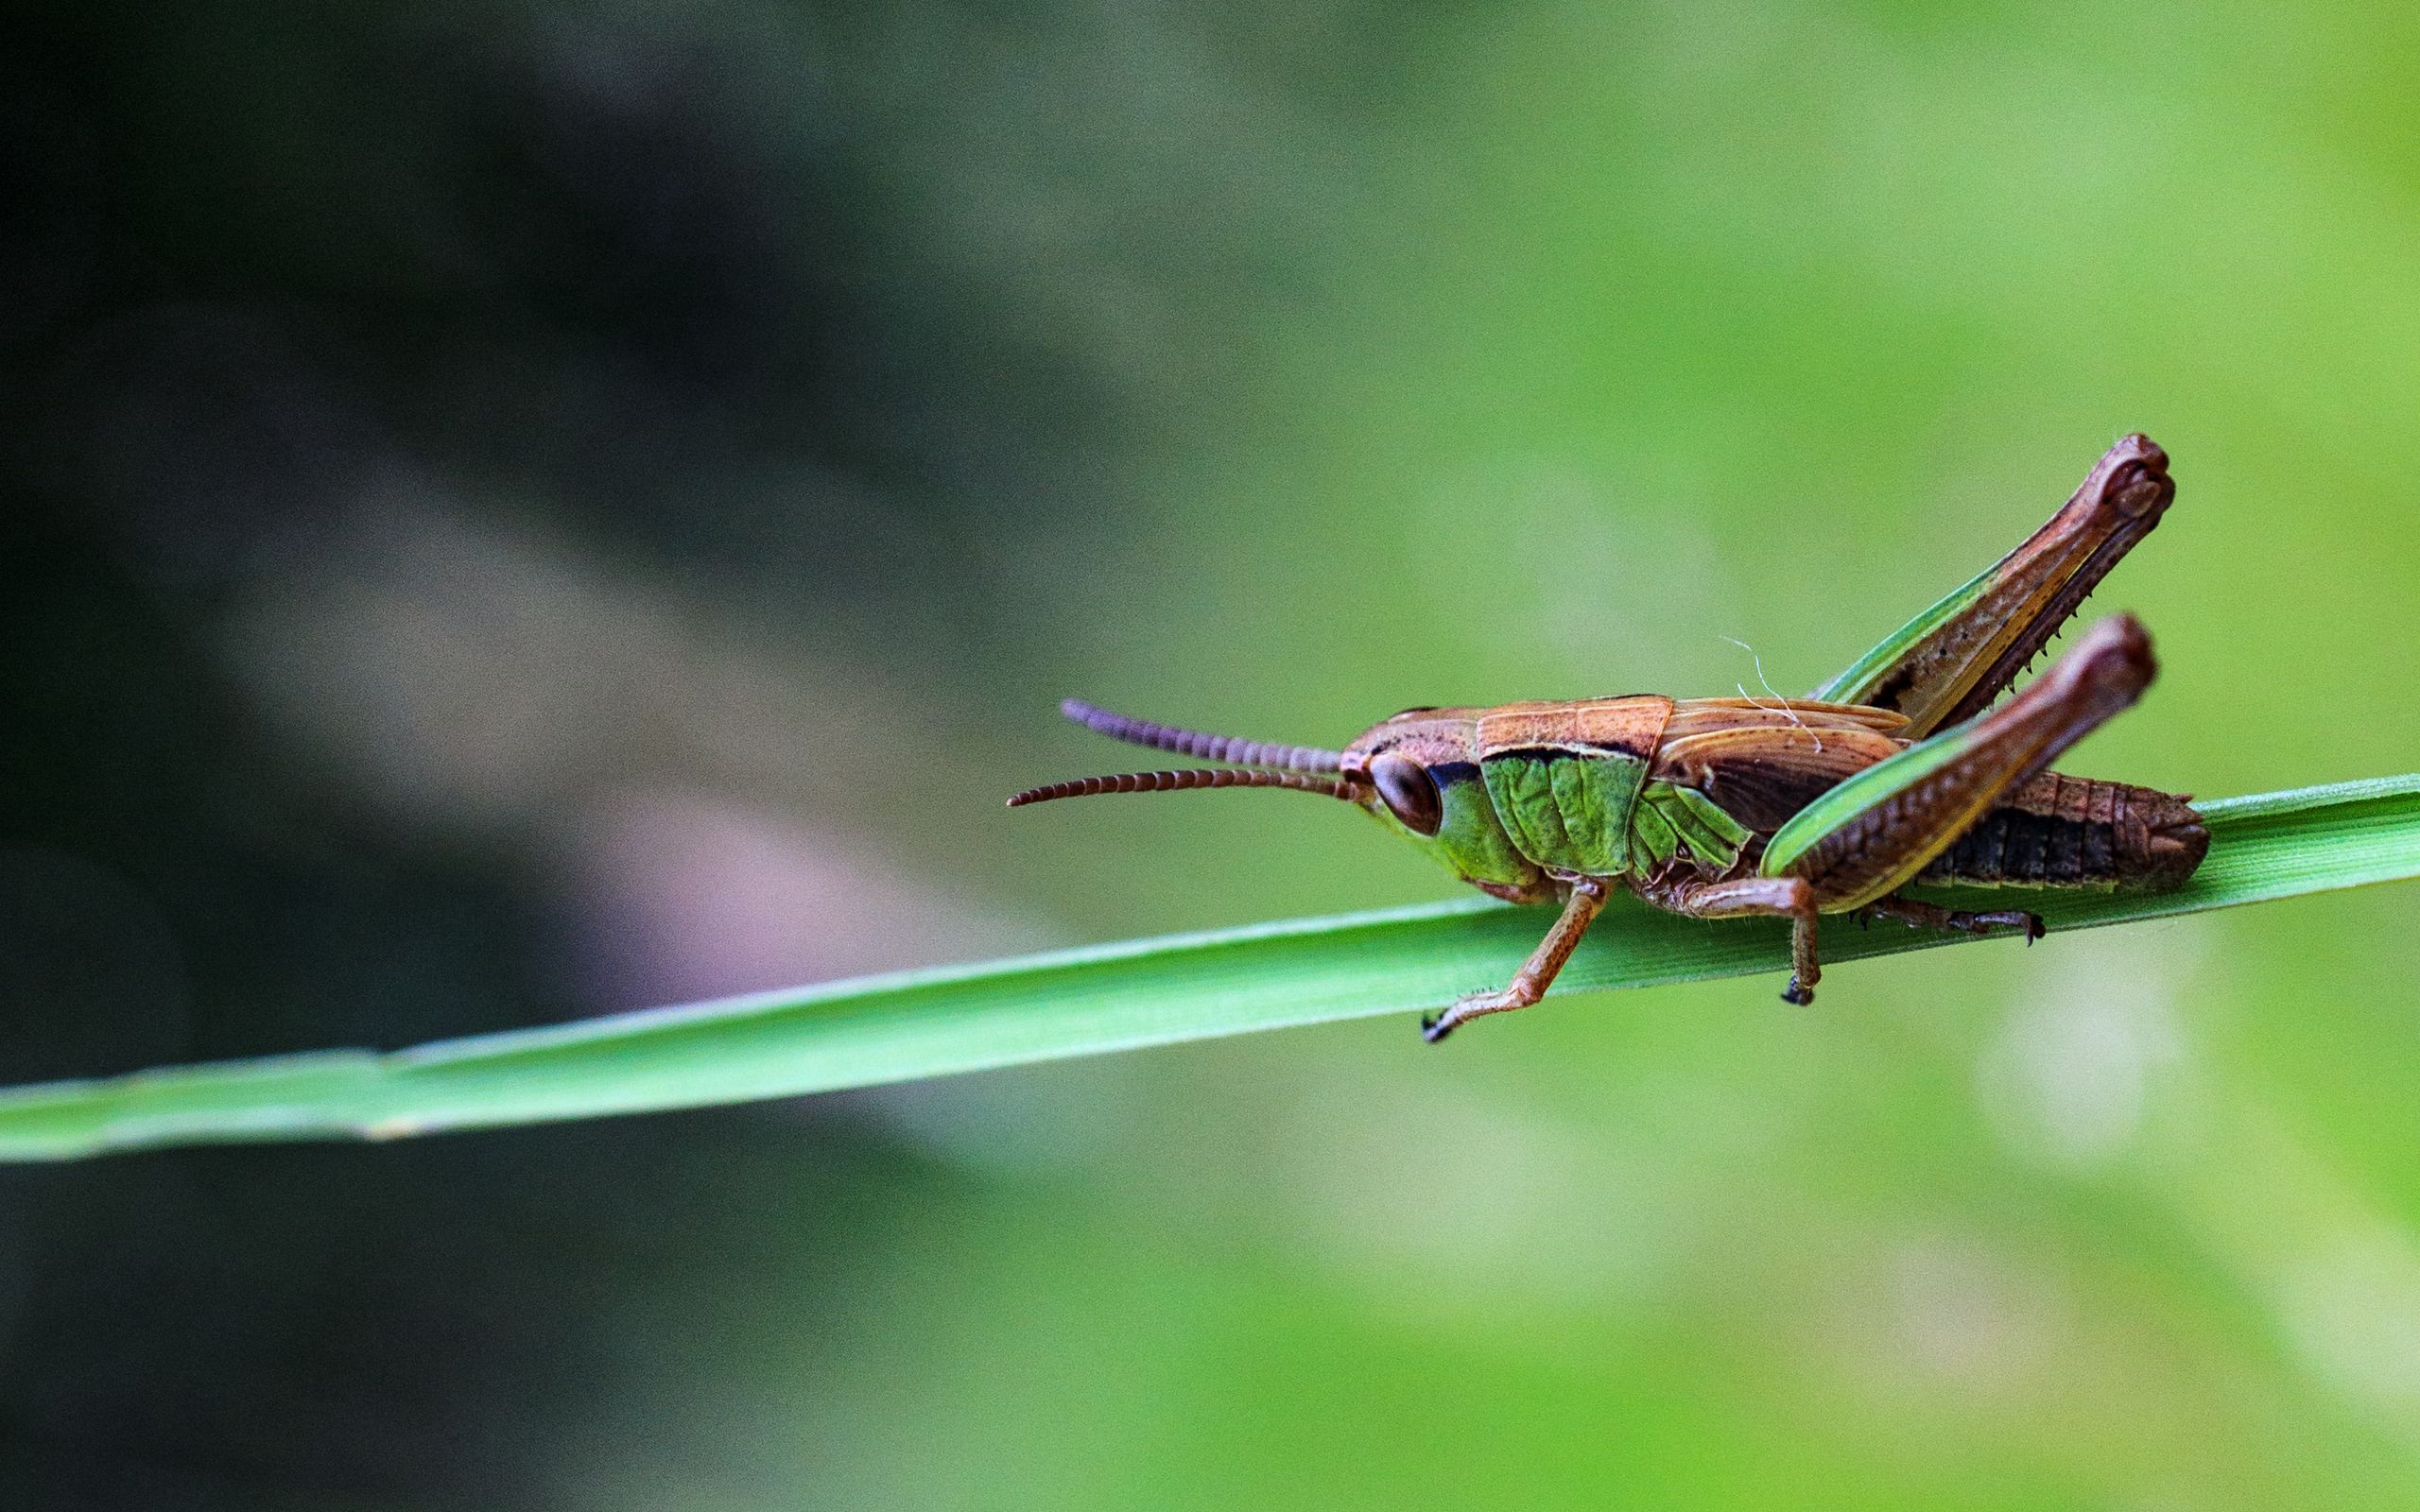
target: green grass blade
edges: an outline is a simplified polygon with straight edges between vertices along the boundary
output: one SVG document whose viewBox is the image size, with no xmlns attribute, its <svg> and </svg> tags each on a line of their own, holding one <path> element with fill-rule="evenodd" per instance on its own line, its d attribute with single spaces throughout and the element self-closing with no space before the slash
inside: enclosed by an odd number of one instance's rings
<svg viewBox="0 0 2420 1512">
<path fill-rule="evenodd" d="M 0 1091 L 0 1160 L 65 1160 L 113 1150 L 187 1143 L 356 1137 L 369 1139 L 748 1101 L 1440 1005 L 1466 991 L 1501 985 L 1537 941 L 1547 915 L 1477 900 L 1121 943 L 976 966 L 884 976 L 388 1051 L 333 1051 L 149 1071 L 104 1080 L 50 1083 Z M 2160 896 L 2026 893 L 2055 933 L 2420 876 L 2420 774 L 2204 803 L 2215 837 L 2208 858 L 2187 889 Z M 1787 966 L 1787 926 L 1771 920 L 1692 922 L 1616 900 L 1563 975 L 1557 993 L 1782 971 Z M 1826 964 L 1953 942 L 1953 936 L 1839 927 L 1826 933 Z"/>
</svg>

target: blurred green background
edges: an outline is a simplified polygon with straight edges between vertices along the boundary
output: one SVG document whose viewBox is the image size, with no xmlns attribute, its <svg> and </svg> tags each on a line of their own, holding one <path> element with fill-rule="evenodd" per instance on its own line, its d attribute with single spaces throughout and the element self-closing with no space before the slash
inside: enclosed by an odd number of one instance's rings
<svg viewBox="0 0 2420 1512">
<path fill-rule="evenodd" d="M 2092 605 L 2137 610 L 2160 641 L 2161 683 L 2068 768 L 2217 796 L 2414 768 L 2420 467 L 2420 20 L 2405 6 L 1112 5 L 480 0 L 441 7 L 32 0 L 0 50 L 0 1082 L 329 1044 L 392 1044 L 895 966 L 1445 896 L 1450 881 L 1366 825 L 1262 793 L 1002 812 L 1013 787 L 1125 765 L 1051 713 L 1061 695 L 1259 737 L 1333 743 L 1402 705 L 1756 684 L 1807 688 L 2034 527 L 2120 431 L 2146 429 L 2174 455 L 2179 507 Z M 2175 1508 L 2381 1504 L 2420 1497 L 2420 1047 L 2411 965 L 2420 890 L 2403 888 L 1848 967 L 1801 1013 L 1763 982 L 1564 999 L 1426 1050 L 1408 1017 L 783 1105 L 358 1148 L 200 1150 L 0 1174 L 0 1505 L 14 1507 L 1153 1507 L 1637 1504 Z"/>
</svg>

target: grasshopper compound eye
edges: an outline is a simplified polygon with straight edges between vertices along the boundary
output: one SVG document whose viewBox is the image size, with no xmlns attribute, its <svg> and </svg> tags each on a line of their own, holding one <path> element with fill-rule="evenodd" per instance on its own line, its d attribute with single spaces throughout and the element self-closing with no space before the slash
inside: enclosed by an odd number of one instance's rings
<svg viewBox="0 0 2420 1512">
<path fill-rule="evenodd" d="M 1391 752 L 1378 754 L 1369 765 L 1370 778 L 1389 809 L 1407 828 L 1425 837 L 1435 837 L 1442 824 L 1442 801 L 1427 769 L 1412 760 Z"/>
</svg>

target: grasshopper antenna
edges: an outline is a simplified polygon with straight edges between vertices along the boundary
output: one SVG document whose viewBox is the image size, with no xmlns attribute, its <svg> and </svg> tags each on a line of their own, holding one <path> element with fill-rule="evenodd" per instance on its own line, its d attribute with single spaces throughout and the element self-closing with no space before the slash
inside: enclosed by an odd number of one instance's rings
<svg viewBox="0 0 2420 1512">
<path fill-rule="evenodd" d="M 1231 787 L 1276 787 L 1349 799 L 1355 789 L 1343 781 L 1289 772 L 1241 769 L 1229 767 L 1158 771 L 1100 776 L 1063 782 L 1016 793 L 1006 801 L 1009 808 L 1063 799 L 1115 793 L 1138 793 Z"/>
<path fill-rule="evenodd" d="M 1329 749 L 1252 741 L 1167 726 L 1111 712 L 1080 699 L 1068 698 L 1060 705 L 1066 718 L 1114 739 L 1196 758 L 1248 766 L 1272 767 L 1290 772 L 1332 773 L 1340 770 L 1343 754 Z"/>
</svg>

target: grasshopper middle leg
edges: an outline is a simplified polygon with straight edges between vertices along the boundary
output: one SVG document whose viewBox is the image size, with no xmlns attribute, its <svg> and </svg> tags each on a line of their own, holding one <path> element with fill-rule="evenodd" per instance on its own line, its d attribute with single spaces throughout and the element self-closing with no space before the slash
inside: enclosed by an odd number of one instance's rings
<svg viewBox="0 0 2420 1512">
<path fill-rule="evenodd" d="M 1792 978 L 1782 995 L 1786 1001 L 1801 1005 L 1812 1002 L 1812 988 L 1821 976 L 1818 927 L 1819 902 L 1815 888 L 1803 878 L 1753 876 L 1716 881 L 1692 877 L 1683 872 L 1637 880 L 1635 889 L 1650 902 L 1668 911 L 1692 918 L 1718 919 L 1749 916 L 1779 916 L 1792 919 Z"/>
</svg>

